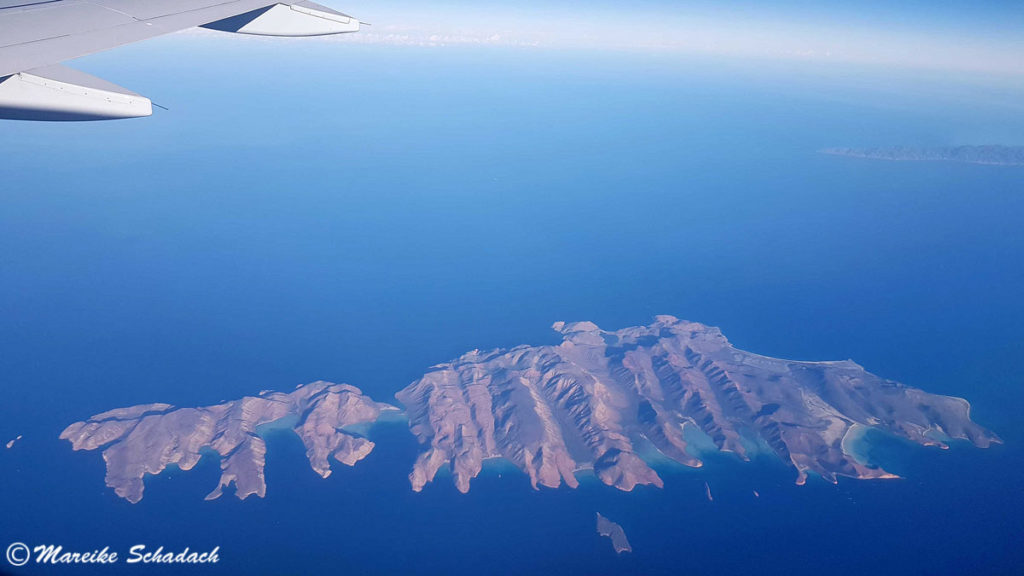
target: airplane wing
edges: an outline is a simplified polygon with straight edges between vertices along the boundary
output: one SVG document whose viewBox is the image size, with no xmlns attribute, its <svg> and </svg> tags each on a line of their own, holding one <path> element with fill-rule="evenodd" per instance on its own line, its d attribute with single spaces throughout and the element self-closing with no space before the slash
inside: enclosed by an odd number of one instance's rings
<svg viewBox="0 0 1024 576">
<path fill-rule="evenodd" d="M 357 19 L 306 0 L 72 0 L 0 0 L 0 118 L 39 120 L 93 120 L 148 116 L 153 112 L 150 100 L 119 86 L 62 65 L 63 61 L 126 44 L 197 26 L 235 33 L 277 36 L 315 36 L 359 31 L 360 23 Z"/>
</svg>

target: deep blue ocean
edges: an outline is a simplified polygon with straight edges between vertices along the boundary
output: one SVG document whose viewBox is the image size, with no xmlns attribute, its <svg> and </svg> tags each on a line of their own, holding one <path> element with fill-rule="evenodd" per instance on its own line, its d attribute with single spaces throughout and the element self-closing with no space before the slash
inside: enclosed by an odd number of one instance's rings
<svg viewBox="0 0 1024 576">
<path fill-rule="evenodd" d="M 170 109 L 145 120 L 86 124 L 2 123 L 0 139 L 0 442 L 25 435 L 11 450 L 0 448 L 0 548 L 17 541 L 83 550 L 132 546 L 221 550 L 219 565 L 200 568 L 119 567 L 118 572 L 261 574 L 788 574 L 1012 575 L 1024 573 L 1024 376 L 1024 168 L 857 160 L 816 153 L 829 146 L 1024 144 L 1024 107 L 1019 93 L 993 82 L 901 72 L 682 59 L 665 55 L 551 52 L 521 48 L 406 48 L 176 36 L 84 59 L 80 67 L 145 94 Z M 382 402 L 434 365 L 475 348 L 554 343 L 553 321 L 591 320 L 608 330 L 648 323 L 657 313 L 718 325 L 736 346 L 760 354 L 804 360 L 853 359 L 875 374 L 972 401 L 973 417 L 1006 441 L 986 451 L 957 443 L 947 452 L 880 438 L 871 456 L 903 480 L 793 483 L 794 474 L 777 462 L 714 457 L 701 470 L 662 469 L 666 487 L 623 493 L 586 478 L 579 489 L 533 491 L 524 475 L 496 465 L 463 496 L 443 477 L 416 494 L 406 480 L 418 447 L 401 423 L 380 424 L 370 432 L 378 447 L 365 461 L 322 480 L 308 467 L 299 438 L 278 432 L 268 438 L 266 499 L 203 501 L 220 476 L 215 462 L 149 479 L 142 503 L 130 505 L 105 487 L 100 452 L 74 452 L 56 437 L 66 425 L 115 407 L 152 402 L 205 405 L 321 379 L 351 383 Z M 634 551 L 618 557 L 594 529 L 596 511 L 623 525 Z M 11 574 L 93 573 L 86 567 L 24 568 Z"/>
</svg>

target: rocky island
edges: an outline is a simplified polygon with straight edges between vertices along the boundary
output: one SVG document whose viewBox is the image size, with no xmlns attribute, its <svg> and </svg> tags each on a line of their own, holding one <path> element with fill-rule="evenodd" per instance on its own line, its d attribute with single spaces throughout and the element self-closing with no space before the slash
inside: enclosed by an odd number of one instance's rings
<svg viewBox="0 0 1024 576">
<path fill-rule="evenodd" d="M 242 499 L 254 494 L 263 498 L 266 490 L 264 472 L 266 445 L 260 434 L 261 427 L 272 425 L 288 426 L 303 442 L 313 471 L 326 478 L 331 472 L 329 457 L 352 467 L 375 447 L 373 442 L 342 430 L 347 426 L 375 421 L 384 410 L 396 410 L 393 406 L 373 401 L 353 386 L 319 381 L 298 387 L 290 393 L 270 392 L 212 406 L 193 408 L 176 408 L 167 404 L 150 404 L 112 410 L 70 425 L 59 436 L 71 442 L 74 450 L 102 449 L 107 470 L 106 483 L 120 496 L 133 503 L 142 500 L 145 475 L 159 474 L 169 465 L 176 465 L 183 470 L 191 470 L 205 453 L 219 458 L 222 472 L 218 486 L 207 496 L 208 500 L 220 497 L 223 489 L 234 484 L 236 497 Z"/>
<path fill-rule="evenodd" d="M 1009 166 L 1024 166 L 1024 146 L 983 145 L 979 146 L 928 147 L 899 146 L 868 148 L 828 148 L 820 151 L 825 154 L 871 159 L 897 161 L 936 161 Z"/>
<path fill-rule="evenodd" d="M 449 466 L 457 489 L 466 493 L 487 458 L 505 458 L 527 474 L 534 487 L 578 486 L 575 472 L 589 468 L 606 484 L 628 491 L 639 485 L 662 486 L 662 479 L 639 454 L 642 446 L 651 446 L 672 460 L 693 467 L 701 466 L 700 454 L 691 444 L 694 438 L 746 460 L 753 449 L 771 452 L 794 468 L 797 483 L 802 485 L 811 471 L 835 483 L 838 475 L 859 478 L 890 478 L 894 475 L 858 461 L 845 450 L 849 438 L 867 429 L 880 430 L 923 445 L 943 447 L 948 439 L 962 439 L 984 448 L 999 440 L 994 434 L 971 421 L 968 401 L 933 394 L 873 375 L 852 361 L 804 362 L 771 358 L 735 349 L 717 328 L 660 315 L 652 325 L 605 332 L 591 322 L 557 323 L 553 327 L 564 336 L 557 346 L 519 346 L 508 350 L 472 351 L 456 360 L 436 366 L 395 396 L 406 406 L 411 430 L 424 447 L 409 476 L 413 489 L 419 491 L 434 478 L 441 466 Z"/>
<path fill-rule="evenodd" d="M 614 549 L 617 554 L 625 552 L 631 552 L 632 550 L 622 526 L 610 520 L 599 513 L 596 513 L 596 526 L 598 534 L 611 540 Z"/>
<path fill-rule="evenodd" d="M 414 491 L 421 491 L 444 466 L 450 469 L 456 488 L 465 493 L 487 459 L 504 458 L 525 473 L 533 487 L 578 486 L 577 472 L 589 470 L 604 483 L 628 492 L 639 485 L 664 485 L 649 461 L 663 457 L 696 468 L 707 451 L 731 452 L 743 460 L 760 451 L 773 454 L 793 468 L 797 484 L 804 484 L 810 472 L 836 483 L 838 475 L 856 478 L 893 478 L 891 473 L 857 459 L 854 448 L 867 430 L 877 430 L 927 446 L 945 447 L 949 439 L 961 439 L 983 448 L 1000 439 L 971 420 L 967 400 L 933 394 L 873 375 L 852 361 L 810 362 L 775 359 L 735 349 L 717 328 L 659 315 L 651 325 L 606 332 L 590 322 L 555 323 L 564 340 L 555 346 L 521 346 L 484 352 L 476 350 L 434 368 L 395 395 L 406 407 L 410 430 L 423 447 L 408 476 Z M 179 408 L 166 404 L 148 404 L 112 410 L 70 425 L 60 434 L 77 450 L 102 450 L 107 470 L 105 483 L 130 502 L 142 500 L 146 474 L 157 475 L 171 465 L 189 471 L 205 454 L 220 461 L 221 479 L 206 499 L 218 498 L 232 484 L 236 497 L 265 496 L 263 432 L 271 428 L 289 429 L 302 439 L 312 469 L 324 478 L 331 473 L 330 459 L 352 466 L 371 452 L 374 443 L 350 430 L 353 425 L 375 422 L 383 411 L 398 409 L 372 400 L 354 386 L 318 381 L 286 393 L 265 391 L 256 396 L 206 407 Z"/>
</svg>

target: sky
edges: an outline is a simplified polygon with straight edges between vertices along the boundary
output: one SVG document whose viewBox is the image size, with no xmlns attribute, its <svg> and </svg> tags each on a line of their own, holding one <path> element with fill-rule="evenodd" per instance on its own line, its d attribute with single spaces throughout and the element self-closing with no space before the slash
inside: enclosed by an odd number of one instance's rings
<svg viewBox="0 0 1024 576">
<path fill-rule="evenodd" d="M 328 4 L 372 24 L 360 33 L 337 38 L 333 41 L 431 45 L 460 44 L 505 44 L 555 48 L 639 50 L 740 57 L 750 59 L 776 59 L 836 63 L 848 63 L 1014 77 L 1024 76 L 1024 7 L 1018 3 L 912 2 L 891 3 L 872 1 L 846 5 L 795 1 L 785 2 L 669 2 L 649 0 L 625 4 L 602 1 L 582 3 L 569 1 L 500 3 L 495 1 L 422 3 L 405 0 L 335 0 Z"/>
</svg>

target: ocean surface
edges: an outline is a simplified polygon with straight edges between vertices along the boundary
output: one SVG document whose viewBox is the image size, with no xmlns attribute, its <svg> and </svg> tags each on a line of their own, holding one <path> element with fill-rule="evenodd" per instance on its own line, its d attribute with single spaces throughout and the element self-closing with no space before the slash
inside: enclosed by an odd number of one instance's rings
<svg viewBox="0 0 1024 576">
<path fill-rule="evenodd" d="M 118 566 L 116 572 L 268 574 L 802 574 L 1019 575 L 1024 531 L 1024 385 L 1024 167 L 867 161 L 816 153 L 833 146 L 1024 144 L 1021 95 L 976 79 L 635 54 L 550 52 L 523 48 L 418 48 L 254 41 L 218 36 L 175 36 L 84 59 L 80 67 L 145 94 L 169 109 L 142 121 L 78 124 L 4 123 L 0 137 L 0 442 L 25 435 L 12 449 L 0 449 L 0 548 L 17 541 L 84 551 L 101 548 L 221 549 L 219 565 L 199 568 Z M 759 354 L 805 360 L 853 359 L 875 374 L 972 402 L 972 417 L 1006 442 L 985 451 L 957 443 L 947 452 L 879 438 L 870 455 L 901 480 L 793 483 L 795 473 L 769 458 L 744 464 L 722 454 L 700 469 L 661 468 L 666 488 L 618 492 L 585 475 L 579 490 L 531 490 L 526 476 L 494 462 L 463 496 L 443 477 L 414 494 L 406 478 L 419 447 L 400 421 L 374 426 L 375 451 L 353 469 L 338 465 L 326 481 L 311 471 L 298 438 L 281 431 L 268 435 L 266 499 L 203 501 L 220 476 L 215 461 L 148 479 L 143 501 L 131 506 L 105 487 L 100 452 L 74 452 L 56 437 L 66 425 L 112 408 L 150 402 L 198 406 L 321 379 L 354 384 L 382 402 L 437 363 L 471 350 L 557 342 L 553 321 L 591 320 L 607 330 L 648 323 L 656 313 L 717 325 L 736 346 Z M 634 552 L 618 556 L 595 529 L 595 511 L 623 525 Z M 110 568 L 26 566 L 10 574 L 94 573 Z"/>
</svg>

